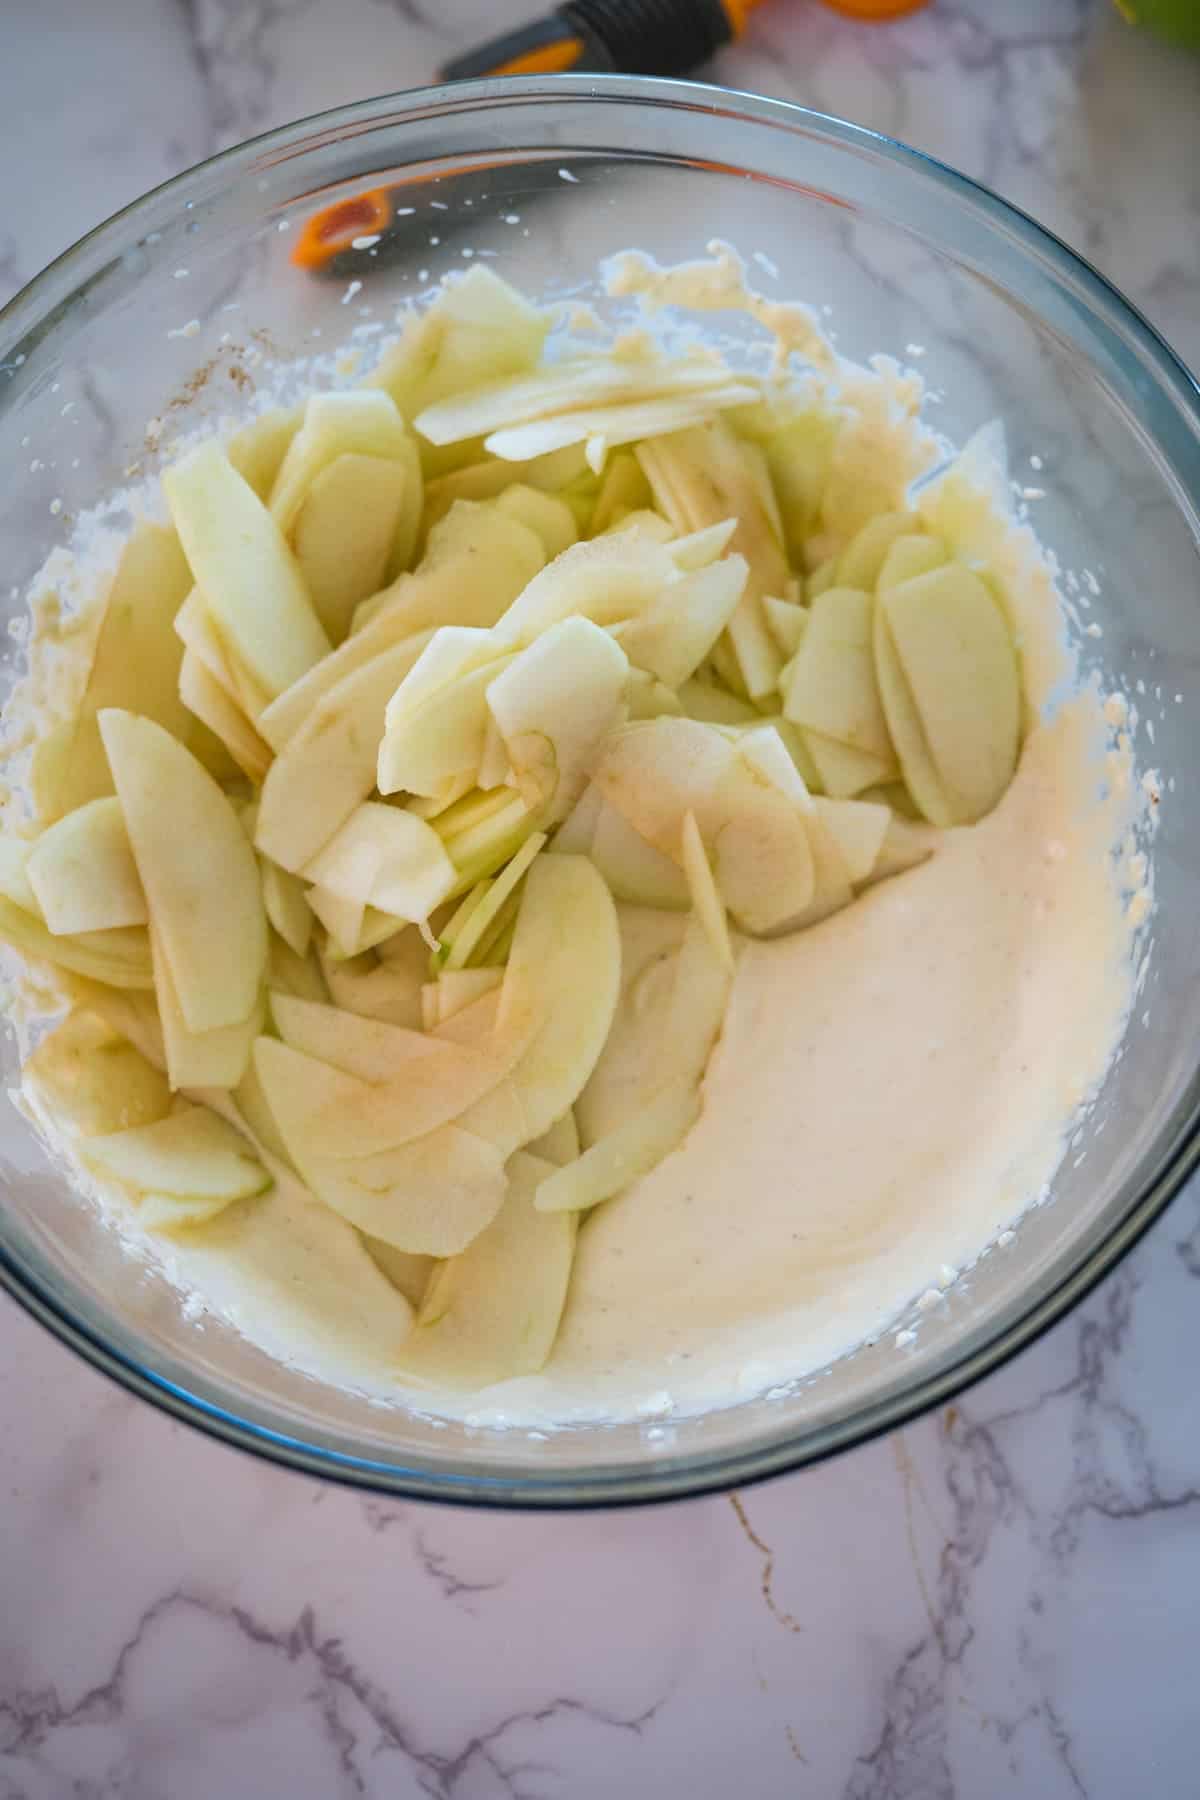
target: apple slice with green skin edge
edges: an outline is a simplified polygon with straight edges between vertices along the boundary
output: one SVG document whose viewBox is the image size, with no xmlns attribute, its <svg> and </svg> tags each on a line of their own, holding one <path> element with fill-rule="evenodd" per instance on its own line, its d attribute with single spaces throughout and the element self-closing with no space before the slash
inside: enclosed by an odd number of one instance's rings
<svg viewBox="0 0 1200 1800">
<path fill-rule="evenodd" d="M 149 920 L 146 903 L 128 839 L 120 800 L 105 796 L 68 813 L 42 834 L 31 850 L 26 863 L 26 875 L 48 929 L 56 936 L 144 924 Z"/>
<path fill-rule="evenodd" d="M 534 1204 L 538 1211 L 549 1213 L 578 1212 L 607 1200 L 653 1170 L 681 1144 L 702 1110 L 700 1096 L 695 1085 L 673 1080 L 638 1112 L 609 1135 L 596 1142 L 575 1161 L 548 1174 L 537 1187 Z"/>
<path fill-rule="evenodd" d="M 665 590 L 639 615 L 610 629 L 631 664 L 648 672 L 672 690 L 690 678 L 707 656 L 736 611 L 745 588 L 748 569 L 743 557 L 732 555 L 687 574 Z"/>
<path fill-rule="evenodd" d="M 341 898 L 390 914 L 394 918 L 411 922 L 426 919 L 455 886 L 456 870 L 433 826 L 398 808 L 368 801 L 358 808 L 304 871 L 304 879 Z"/>
<path fill-rule="evenodd" d="M 620 988 L 620 938 L 613 899 L 595 867 L 583 856 L 540 856 L 528 872 L 501 994 L 496 1035 L 502 1041 L 523 1030 L 525 1020 L 537 1020 L 537 1028 L 512 1073 L 527 1118 L 530 1138 L 543 1134 L 574 1102 L 594 1068 L 612 1023 Z"/>
<path fill-rule="evenodd" d="M 464 970 L 473 955 L 485 941 L 489 928 L 522 879 L 547 840 L 545 834 L 539 832 L 531 836 L 491 884 L 487 892 L 454 936 L 443 968 L 450 972 Z"/>
<path fill-rule="evenodd" d="M 944 565 L 949 561 L 949 551 L 943 539 L 929 535 L 901 535 L 893 540 L 886 553 L 876 579 L 877 592 Z"/>
<path fill-rule="evenodd" d="M 422 492 L 420 464 L 416 446 L 393 399 L 379 388 L 356 388 L 333 392 L 312 394 L 306 403 L 301 426 L 290 441 L 271 489 L 270 510 L 286 537 L 292 534 L 306 501 L 321 478 L 344 454 L 388 462 L 401 470 L 409 486 L 408 505 L 419 516 Z"/>
<path fill-rule="evenodd" d="M 837 586 L 822 593 L 813 603 L 802 642 L 792 662 L 783 710 L 786 718 L 805 728 L 825 734 L 894 768 L 895 757 L 875 673 L 872 640 L 874 601 L 869 592 Z"/>
<path fill-rule="evenodd" d="M 88 1139 L 82 1153 L 89 1164 L 144 1192 L 221 1200 L 227 1203 L 263 1192 L 272 1178 L 251 1153 L 248 1141 L 204 1106 L 183 1105 L 166 1117 L 149 1124 Z"/>
<path fill-rule="evenodd" d="M 687 878 L 677 863 L 644 839 L 616 808 L 602 800 L 588 853 L 616 899 L 631 904 L 683 911 L 691 905 Z"/>
<path fill-rule="evenodd" d="M 694 812 L 685 812 L 681 833 L 681 860 L 692 905 L 718 957 L 732 975 L 734 969 L 734 957 L 723 903 L 717 886 Z"/>
<path fill-rule="evenodd" d="M 73 714 L 35 744 L 30 777 L 38 818 L 47 824 L 91 800 L 115 792 L 100 740 L 97 713 L 110 706 L 135 708 L 186 741 L 191 721 L 177 694 L 182 648 L 173 628 L 174 618 L 192 586 L 192 576 L 175 530 L 146 522 L 136 528 L 124 547 L 107 596 L 84 691 Z"/>
<path fill-rule="evenodd" d="M 454 1055 L 437 1039 L 419 1031 L 348 1013 L 336 1006 L 309 1003 L 281 994 L 271 994 L 271 1013 L 283 1044 L 307 1057 L 315 1059 L 358 1079 L 376 1085 L 397 1079 L 414 1061 Z"/>
<path fill-rule="evenodd" d="M 499 728 L 517 784 L 529 810 L 537 815 L 539 824 L 552 825 L 567 815 L 587 784 L 589 765 L 605 736 L 624 718 L 624 698 L 629 666 L 624 652 L 605 631 L 579 616 L 554 624 L 510 662 L 487 688 L 486 704 Z"/>
<path fill-rule="evenodd" d="M 257 848 L 289 871 L 299 874 L 324 847 L 375 787 L 377 756 L 383 736 L 385 706 L 418 654 L 409 643 L 400 643 L 350 674 L 323 697 L 306 721 L 289 738 L 271 766 L 263 785 L 256 837 Z"/>
<path fill-rule="evenodd" d="M 433 1272 L 438 1265 L 434 1257 L 404 1253 L 391 1245 L 366 1233 L 361 1233 L 364 1247 L 380 1271 L 413 1308 L 419 1308 Z"/>
<path fill-rule="evenodd" d="M 274 518 L 231 464 L 218 444 L 209 441 L 163 472 L 163 486 L 188 562 L 217 628 L 255 682 L 273 698 L 284 691 L 330 650 L 293 557 Z"/>
<path fill-rule="evenodd" d="M 22 1085 L 33 1089 L 48 1114 L 79 1137 L 88 1138 L 149 1124 L 167 1116 L 172 1095 L 162 1071 L 145 1059 L 130 1041 L 116 1032 L 106 1020 L 91 1012 L 75 1011 L 43 1040 L 22 1067 Z"/>
<path fill-rule="evenodd" d="M 300 1151 L 288 1140 L 302 1173 L 315 1196 L 359 1230 L 409 1253 L 444 1257 L 458 1254 L 492 1221 L 503 1202 L 506 1187 L 503 1156 L 486 1140 L 450 1123 L 385 1152 L 331 1160 Z"/>
<path fill-rule="evenodd" d="M 931 823 L 944 826 L 973 823 L 995 807 L 1015 773 L 1021 730 L 1021 685 L 1016 653 L 1001 608 L 981 577 L 956 562 L 883 590 L 878 604 L 886 622 L 887 653 L 892 652 L 885 685 L 889 714 L 895 706 L 905 740 L 901 758 L 907 787 Z M 917 743 L 900 690 L 901 682 L 921 728 Z M 936 787 L 925 780 L 925 756 L 936 778 Z"/>
<path fill-rule="evenodd" d="M 400 1377 L 437 1387 L 478 1388 L 541 1370 L 550 1356 L 566 1299 L 575 1246 L 576 1224 L 574 1214 L 540 1214 L 533 1204 L 533 1192 L 553 1166 L 540 1157 L 522 1153 L 511 1160 L 506 1196 L 497 1216 L 463 1253 L 440 1266 L 428 1284 L 415 1327 L 401 1349 L 398 1364 Z"/>
<path fill-rule="evenodd" d="M 401 792 L 436 799 L 448 783 L 465 776 L 475 783 L 487 743 L 489 688 L 512 663 L 512 657 L 494 656 L 481 665 L 463 672 L 413 703 L 396 699 L 389 706 L 385 733 L 378 752 L 376 784 L 383 795 Z"/>
<path fill-rule="evenodd" d="M 184 1020 L 192 1033 L 209 1031 L 244 1020 L 254 1007 L 264 979 L 267 956 L 267 927 L 256 858 L 234 810 L 216 782 L 181 744 L 154 722 L 108 708 L 100 716 L 101 735 L 115 781 L 137 869 Z"/>
<path fill-rule="evenodd" d="M 922 523 L 915 514 L 899 511 L 878 514 L 859 529 L 837 557 L 835 586 L 873 591 L 886 557 L 893 543 L 902 537 L 921 533 Z"/>
<path fill-rule="evenodd" d="M 216 736 L 241 771 L 256 785 L 261 785 L 271 764 L 272 752 L 240 708 L 189 647 L 184 652 L 179 675 L 179 691 L 182 702 L 194 716 Z"/>
<path fill-rule="evenodd" d="M 814 799 L 817 816 L 836 844 L 842 856 L 850 882 L 856 886 L 870 880 L 885 841 L 891 816 L 887 806 L 863 800 L 833 799 L 821 796 Z"/>
<path fill-rule="evenodd" d="M 379 591 L 386 582 L 401 525 L 411 504 L 413 484 L 420 481 L 419 465 L 414 448 L 411 466 L 372 455 L 344 453 L 319 472 L 300 505 L 292 531 L 292 548 L 319 621 L 332 644 L 340 644 L 346 636 L 358 603 Z M 408 550 L 416 532 L 408 531 Z M 408 556 L 401 555 L 399 567 L 404 568 Z"/>
</svg>

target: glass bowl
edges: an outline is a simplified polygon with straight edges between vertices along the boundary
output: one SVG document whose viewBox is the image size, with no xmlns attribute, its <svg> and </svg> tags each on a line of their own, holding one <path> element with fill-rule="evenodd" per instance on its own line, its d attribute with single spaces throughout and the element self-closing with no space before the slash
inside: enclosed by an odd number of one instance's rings
<svg viewBox="0 0 1200 1800">
<path fill-rule="evenodd" d="M 397 306 L 476 254 L 536 296 L 582 292 L 603 255 L 635 244 L 675 262 L 722 235 L 765 266 L 770 291 L 828 306 L 842 352 L 917 358 L 938 400 L 934 422 L 957 443 L 993 416 L 1005 421 L 1013 470 L 1036 468 L 1035 525 L 1064 568 L 1080 572 L 1084 659 L 1141 699 L 1136 753 L 1163 778 L 1155 915 L 1134 1022 L 1081 1139 L 1044 1203 L 960 1281 L 902 1354 L 889 1334 L 789 1391 L 693 1419 L 565 1431 L 544 1438 L 429 1422 L 322 1385 L 274 1362 L 229 1328 L 191 1318 L 161 1277 L 127 1258 L 12 1106 L 3 1113 L 0 1281 L 53 1332 L 135 1392 L 222 1439 L 303 1471 L 405 1495 L 488 1504 L 563 1507 L 689 1495 L 798 1467 L 899 1424 L 993 1368 L 1056 1320 L 1125 1252 L 1193 1170 L 1199 1143 L 1200 756 L 1200 390 L 1152 329 L 1100 276 L 1037 225 L 963 177 L 890 140 L 787 104 L 682 82 L 559 77 L 474 83 L 375 100 L 294 125 L 214 158 L 127 208 L 49 267 L 0 316 L 0 439 L 7 476 L 1 506 L 9 619 L 22 614 L 24 588 L 76 516 L 154 467 L 173 432 L 238 413 L 269 362 L 331 349 L 359 325 L 367 344 Z M 405 182 L 409 239 L 391 255 L 352 249 L 325 278 L 299 271 L 288 254 L 306 220 L 339 199 Z M 8 681 L 21 655 L 10 638 Z"/>
</svg>

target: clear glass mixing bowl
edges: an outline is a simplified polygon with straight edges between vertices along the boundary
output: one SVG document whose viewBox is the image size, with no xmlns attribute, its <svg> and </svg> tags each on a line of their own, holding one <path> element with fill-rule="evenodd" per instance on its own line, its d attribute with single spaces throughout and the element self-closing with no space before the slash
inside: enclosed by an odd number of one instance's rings
<svg viewBox="0 0 1200 1800">
<path fill-rule="evenodd" d="M 1010 1245 L 987 1254 L 899 1354 L 889 1334 L 789 1393 L 673 1424 L 570 1430 L 543 1440 L 423 1421 L 315 1383 L 273 1362 L 231 1330 L 189 1318 L 164 1282 L 132 1261 L 68 1187 L 21 1116 L 7 1105 L 0 1123 L 0 1281 L 83 1357 L 158 1405 L 226 1440 L 302 1470 L 402 1494 L 492 1504 L 575 1506 L 691 1494 L 799 1466 L 896 1425 L 992 1368 L 1052 1322 L 1115 1263 L 1188 1176 L 1197 1159 L 1200 1088 L 1200 780 L 1200 390 L 1152 329 L 1102 278 L 1038 226 L 968 180 L 887 139 L 782 103 L 690 84 L 560 77 L 471 84 L 375 100 L 290 127 L 217 157 L 131 206 L 54 263 L 0 315 L 0 440 L 6 477 L 0 502 L 8 615 L 20 615 L 25 586 L 76 516 L 145 471 L 175 430 L 238 412 L 270 359 L 306 356 L 392 318 L 396 306 L 475 254 L 536 295 L 578 292 L 604 255 L 636 243 L 666 262 L 696 255 L 714 234 L 765 260 L 771 291 L 828 306 L 842 351 L 916 357 L 938 397 L 936 423 L 956 442 L 996 415 L 1005 420 L 1013 470 L 1041 458 L 1035 520 L 1104 635 L 1080 637 L 1085 659 L 1141 697 L 1137 756 L 1163 773 L 1155 918 L 1135 1020 L 1080 1144 Z M 333 280 L 299 273 L 288 254 L 305 220 L 337 199 L 404 181 L 411 239 L 400 255 L 355 251 Z M 21 652 L 10 638 L 8 679 Z"/>
</svg>

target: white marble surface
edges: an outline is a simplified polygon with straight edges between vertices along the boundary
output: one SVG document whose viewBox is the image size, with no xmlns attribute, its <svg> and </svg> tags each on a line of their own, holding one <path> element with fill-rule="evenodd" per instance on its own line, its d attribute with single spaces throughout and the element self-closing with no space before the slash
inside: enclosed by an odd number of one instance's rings
<svg viewBox="0 0 1200 1800">
<path fill-rule="evenodd" d="M 842 1796 L 850 1800 L 1064 1800 L 1197 1795 L 1195 1622 L 1200 1606 L 1200 1421 L 1194 1373 L 1200 1351 L 1200 1207 L 1193 1189 L 1086 1306 L 1023 1357 L 939 1416 L 820 1470 L 736 1496 L 648 1512 L 552 1519 L 481 1516 L 385 1503 L 313 1484 L 237 1456 L 149 1411 L 81 1366 L 7 1302 L 0 1309 L 0 1800 L 399 1796 L 596 1800 L 612 1796 Z M 1129 35 L 1102 0 L 982 0 L 940 5 L 893 28 L 863 29 L 800 0 L 775 0 L 717 74 L 891 131 L 984 178 L 1092 255 L 1200 365 L 1200 64 Z M 7 13 L 0 90 L 0 291 L 10 289 L 97 219 L 185 164 L 281 119 L 429 77 L 438 58 L 523 0 L 107 0 L 42 0 Z"/>
</svg>

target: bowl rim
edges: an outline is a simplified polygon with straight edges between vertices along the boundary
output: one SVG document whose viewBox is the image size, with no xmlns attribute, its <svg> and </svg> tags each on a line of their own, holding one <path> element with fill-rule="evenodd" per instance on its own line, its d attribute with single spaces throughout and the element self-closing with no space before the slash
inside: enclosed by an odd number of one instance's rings
<svg viewBox="0 0 1200 1800">
<path fill-rule="evenodd" d="M 0 1243 L 0 1287 L 85 1362 L 165 1413 L 236 1449 L 304 1475 L 407 1499 L 527 1511 L 589 1510 L 679 1500 L 740 1488 L 818 1463 L 911 1422 L 1009 1361 L 1078 1304 L 1139 1241 L 1200 1164 L 1200 1109 L 1180 1131 L 1164 1165 L 1108 1234 L 1044 1293 L 1024 1306 L 997 1335 L 896 1395 L 869 1402 L 799 1438 L 793 1431 L 746 1449 L 673 1457 L 668 1452 L 629 1467 L 510 1475 L 407 1468 L 321 1447 L 246 1420 L 139 1364 L 68 1313 L 54 1295 Z M 707 83 L 651 77 L 568 75 L 492 78 L 390 92 L 307 116 L 227 148 L 162 182 L 107 218 L 54 258 L 0 309 L 0 333 L 15 325 L 21 337 L 85 282 L 90 259 L 118 233 L 155 212 L 162 202 L 232 167 L 261 167 L 277 151 L 318 133 L 349 134 L 381 122 L 389 109 L 429 119 L 516 101 L 620 102 L 739 115 L 758 125 L 799 128 L 846 148 L 871 149 L 981 209 L 993 225 L 1004 225 L 1026 253 L 1039 253 L 1109 310 L 1114 307 L 1162 386 L 1187 415 L 1200 442 L 1200 382 L 1136 306 L 1090 262 L 1026 212 L 940 160 L 890 136 L 795 103 Z"/>
</svg>

